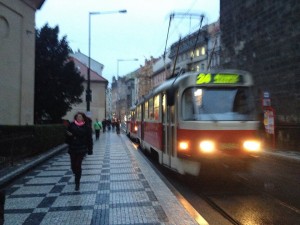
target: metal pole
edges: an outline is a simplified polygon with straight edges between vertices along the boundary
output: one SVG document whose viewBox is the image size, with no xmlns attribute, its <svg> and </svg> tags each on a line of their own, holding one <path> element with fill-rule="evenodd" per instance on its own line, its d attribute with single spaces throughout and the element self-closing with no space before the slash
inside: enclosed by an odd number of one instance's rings
<svg viewBox="0 0 300 225">
<path fill-rule="evenodd" d="M 119 60 L 117 60 L 117 78 L 118 80 L 119 72 Z"/>
<path fill-rule="evenodd" d="M 106 14 L 123 13 L 127 13 L 127 10 L 120 10 L 118 11 L 97 12 L 89 12 L 89 21 L 88 27 L 89 31 L 88 38 L 88 64 L 87 77 L 87 81 L 86 98 L 86 104 L 87 102 L 86 109 L 88 113 L 90 110 L 90 103 L 92 100 L 92 92 L 90 86 L 90 75 L 91 57 L 91 16 L 93 15 Z"/>
<path fill-rule="evenodd" d="M 86 99 L 87 104 L 87 108 L 86 109 L 88 113 L 90 110 L 91 93 L 90 86 L 90 67 L 91 61 L 90 63 L 91 59 L 91 13 L 89 13 L 89 28 L 88 26 L 89 32 L 89 36 L 88 43 L 89 47 L 88 52 L 88 67 L 87 82 Z"/>
</svg>

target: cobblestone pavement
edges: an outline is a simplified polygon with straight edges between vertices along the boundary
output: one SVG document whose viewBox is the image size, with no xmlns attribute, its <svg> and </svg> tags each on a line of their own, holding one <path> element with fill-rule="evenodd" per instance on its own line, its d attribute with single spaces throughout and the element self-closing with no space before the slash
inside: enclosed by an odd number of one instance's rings
<svg viewBox="0 0 300 225">
<path fill-rule="evenodd" d="M 100 135 L 100 140 L 94 142 L 94 155 L 86 156 L 83 162 L 83 171 L 81 181 L 80 191 L 74 191 L 74 178 L 70 168 L 69 156 L 65 151 L 47 161 L 17 180 L 6 189 L 5 218 L 5 225 L 16 225 L 20 224 L 33 225 L 64 225 L 117 224 L 121 225 L 130 224 L 180 224 L 184 225 L 197 224 L 166 185 L 129 141 L 126 136 L 108 132 Z"/>
</svg>

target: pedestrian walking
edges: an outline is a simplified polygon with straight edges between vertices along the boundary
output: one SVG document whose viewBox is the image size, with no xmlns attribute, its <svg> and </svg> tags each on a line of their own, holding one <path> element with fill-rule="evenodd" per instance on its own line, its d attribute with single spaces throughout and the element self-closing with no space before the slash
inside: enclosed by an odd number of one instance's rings
<svg viewBox="0 0 300 225">
<path fill-rule="evenodd" d="M 105 117 L 102 121 L 103 134 L 106 130 L 106 121 Z"/>
<path fill-rule="evenodd" d="M 67 137 L 66 141 L 69 146 L 68 152 L 70 156 L 71 166 L 72 171 L 75 176 L 75 190 L 78 191 L 80 187 L 80 182 L 82 171 L 82 162 L 85 155 L 88 154 L 90 155 L 93 154 L 93 146 L 92 133 L 92 129 L 86 116 L 84 113 L 78 112 L 74 117 L 74 121 L 70 124 L 67 130 Z"/>
<path fill-rule="evenodd" d="M 97 118 L 94 124 L 94 128 L 96 139 L 97 141 L 99 139 L 100 135 L 100 131 L 102 128 L 102 124 Z"/>
<path fill-rule="evenodd" d="M 112 120 L 108 119 L 106 121 L 106 126 L 108 129 L 109 132 L 111 129 L 111 121 Z"/>
<path fill-rule="evenodd" d="M 116 120 L 116 124 L 115 127 L 116 125 L 116 130 L 117 134 L 120 134 L 120 123 L 121 123 L 119 119 Z"/>
</svg>

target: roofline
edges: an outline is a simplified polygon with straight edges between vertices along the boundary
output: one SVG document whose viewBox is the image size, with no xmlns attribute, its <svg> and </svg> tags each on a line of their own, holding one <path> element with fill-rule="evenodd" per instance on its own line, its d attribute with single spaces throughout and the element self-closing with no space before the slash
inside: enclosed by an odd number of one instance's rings
<svg viewBox="0 0 300 225">
<path fill-rule="evenodd" d="M 36 9 L 40 10 L 42 6 L 45 2 L 47 0 L 21 0 L 30 7 L 35 10 L 38 10 Z"/>
<path fill-rule="evenodd" d="M 44 4 L 46 0 L 42 0 L 38 6 L 37 5 L 37 9 L 41 9 L 42 5 Z"/>
</svg>

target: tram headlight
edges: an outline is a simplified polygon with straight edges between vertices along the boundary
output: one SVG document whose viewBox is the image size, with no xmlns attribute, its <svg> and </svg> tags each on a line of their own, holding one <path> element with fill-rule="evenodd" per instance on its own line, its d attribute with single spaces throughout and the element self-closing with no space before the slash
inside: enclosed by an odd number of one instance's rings
<svg viewBox="0 0 300 225">
<path fill-rule="evenodd" d="M 178 150 L 181 151 L 187 151 L 189 148 L 189 142 L 185 141 L 180 141 L 178 144 Z"/>
<path fill-rule="evenodd" d="M 257 152 L 261 150 L 261 143 L 259 141 L 253 140 L 248 140 L 244 142 L 243 145 L 244 150 L 252 152 Z"/>
<path fill-rule="evenodd" d="M 134 131 L 138 131 L 138 126 L 134 126 Z"/>
<path fill-rule="evenodd" d="M 215 151 L 215 143 L 213 141 L 207 140 L 203 140 L 205 141 L 201 141 L 199 145 L 200 151 L 204 153 L 211 153 Z"/>
</svg>

